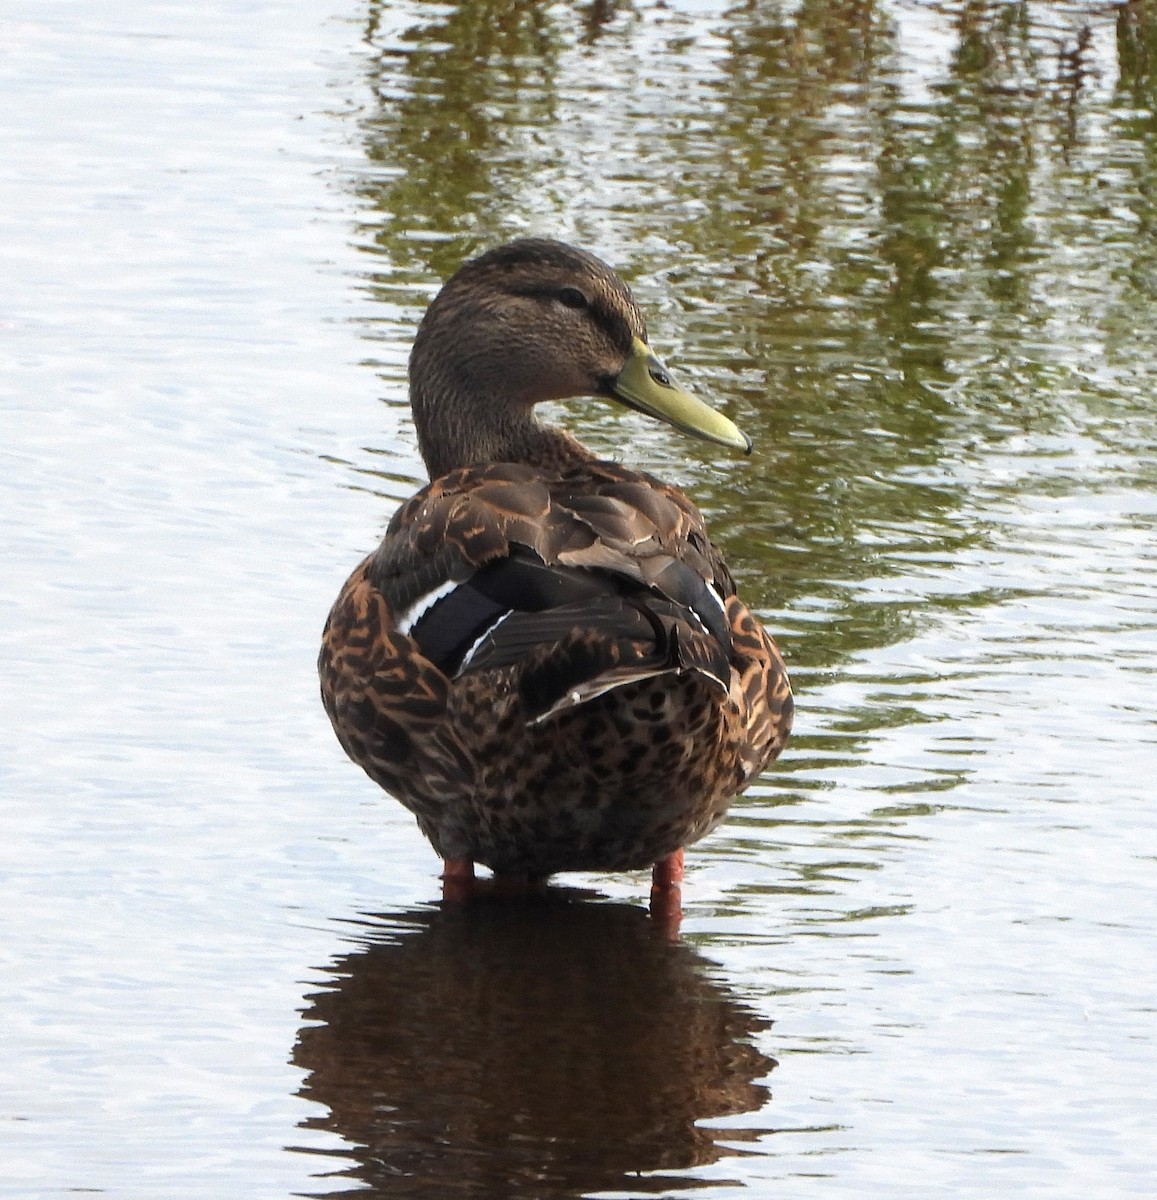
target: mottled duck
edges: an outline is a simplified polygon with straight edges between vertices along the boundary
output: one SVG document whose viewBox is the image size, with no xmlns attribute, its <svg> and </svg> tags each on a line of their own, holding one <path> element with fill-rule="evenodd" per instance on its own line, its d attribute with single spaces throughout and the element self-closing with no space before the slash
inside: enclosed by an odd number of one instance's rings
<svg viewBox="0 0 1157 1200">
<path fill-rule="evenodd" d="M 394 514 L 381 544 L 355 569 L 328 615 L 319 662 L 323 703 L 348 756 L 409 809 L 444 863 L 444 879 L 464 884 L 481 862 L 500 880 L 538 881 L 560 871 L 619 871 L 654 866 L 654 889 L 678 888 L 685 846 L 703 837 L 786 743 L 792 720 L 791 692 L 781 653 L 742 600 L 698 510 L 681 490 L 635 468 L 599 460 L 571 435 L 535 419 L 536 403 L 582 396 L 603 396 L 723 446 L 748 453 L 751 443 L 732 422 L 678 386 L 649 348 L 643 315 L 619 275 L 590 254 L 560 242 L 527 238 L 489 251 L 460 267 L 433 300 L 418 329 L 410 361 L 410 398 L 418 441 L 431 481 Z"/>
</svg>

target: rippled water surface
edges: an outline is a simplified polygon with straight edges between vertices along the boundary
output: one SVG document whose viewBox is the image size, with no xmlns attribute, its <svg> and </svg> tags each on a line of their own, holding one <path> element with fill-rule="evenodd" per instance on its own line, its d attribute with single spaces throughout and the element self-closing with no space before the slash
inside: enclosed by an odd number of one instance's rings
<svg viewBox="0 0 1157 1200">
<path fill-rule="evenodd" d="M 1157 767 L 1157 15 L 1150 4 L 700 3 L 140 3 L 12 2 L 0 13 L 0 386 L 0 1196 L 210 1197 L 363 1194 L 386 1197 L 895 1196 L 1152 1196 L 1157 1100 L 1157 821 L 1151 804 Z M 782 761 L 690 855 L 682 941 L 659 939 L 644 911 L 645 876 L 573 876 L 538 901 L 442 908 L 435 860 L 406 814 L 345 761 L 316 702 L 313 663 L 321 622 L 343 578 L 423 475 L 405 408 L 404 361 L 422 305 L 464 255 L 524 231 L 578 240 L 622 268 L 651 317 L 652 341 L 757 440 L 744 461 L 594 402 L 555 412 L 591 445 L 681 482 L 699 500 L 747 595 L 779 637 L 797 683 L 797 733 Z"/>
</svg>

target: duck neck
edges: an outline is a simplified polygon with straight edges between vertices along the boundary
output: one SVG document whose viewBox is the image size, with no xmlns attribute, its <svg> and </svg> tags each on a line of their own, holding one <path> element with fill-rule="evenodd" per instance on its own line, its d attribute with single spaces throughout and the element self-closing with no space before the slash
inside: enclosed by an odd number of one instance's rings
<svg viewBox="0 0 1157 1200">
<path fill-rule="evenodd" d="M 421 453 L 432 481 L 456 468 L 498 462 L 517 463 L 545 470 L 561 471 L 595 458 L 575 437 L 558 428 L 541 423 L 534 417 L 532 405 L 516 406 L 504 398 L 467 395 L 448 387 L 439 389 L 411 381 L 411 402 Z"/>
</svg>

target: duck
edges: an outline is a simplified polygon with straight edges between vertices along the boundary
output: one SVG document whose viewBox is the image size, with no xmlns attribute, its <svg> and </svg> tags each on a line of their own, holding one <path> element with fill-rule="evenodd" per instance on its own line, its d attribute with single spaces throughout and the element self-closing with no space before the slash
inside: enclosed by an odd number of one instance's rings
<svg viewBox="0 0 1157 1200">
<path fill-rule="evenodd" d="M 489 250 L 461 265 L 434 297 L 418 327 L 409 361 L 409 396 L 417 442 L 431 481 L 395 512 L 380 544 L 352 572 L 327 616 L 318 663 L 323 705 L 343 750 L 372 780 L 407 808 L 443 863 L 444 888 L 475 880 L 476 863 L 500 880 L 540 883 L 561 872 L 652 871 L 653 892 L 680 887 L 685 849 L 717 827 L 734 799 L 781 753 L 791 730 L 794 703 L 783 656 L 762 624 L 737 595 L 734 579 L 694 503 L 682 490 L 638 468 L 600 459 L 570 433 L 535 416 L 536 404 L 590 397 L 612 401 L 728 450 L 749 454 L 753 443 L 730 419 L 681 386 L 650 348 L 643 312 L 619 274 L 593 254 L 561 241 L 526 237 Z"/>
</svg>

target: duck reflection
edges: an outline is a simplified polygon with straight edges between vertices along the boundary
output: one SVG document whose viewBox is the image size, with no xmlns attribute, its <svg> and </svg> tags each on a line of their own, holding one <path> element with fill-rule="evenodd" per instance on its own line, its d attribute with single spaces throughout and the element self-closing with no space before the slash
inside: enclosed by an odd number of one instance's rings
<svg viewBox="0 0 1157 1200">
<path fill-rule="evenodd" d="M 351 1145 L 355 1165 L 342 1174 L 384 1197 L 576 1197 L 608 1188 L 640 1195 L 693 1187 L 695 1181 L 650 1173 L 708 1163 L 735 1151 L 718 1144 L 751 1138 L 755 1131 L 704 1129 L 696 1121 L 759 1109 L 770 1094 L 758 1081 L 776 1065 L 750 1043 L 753 1034 L 769 1026 L 709 977 L 707 963 L 690 947 L 663 937 L 642 910 L 625 905 L 585 901 L 573 891 L 552 890 L 531 899 L 490 898 L 393 916 L 365 925 L 362 945 L 329 968 L 333 983 L 311 998 L 293 1058 L 309 1074 L 301 1094 L 328 1107 L 330 1113 L 307 1124 L 337 1133 Z"/>
</svg>

